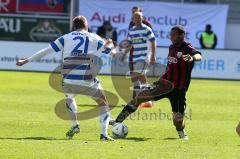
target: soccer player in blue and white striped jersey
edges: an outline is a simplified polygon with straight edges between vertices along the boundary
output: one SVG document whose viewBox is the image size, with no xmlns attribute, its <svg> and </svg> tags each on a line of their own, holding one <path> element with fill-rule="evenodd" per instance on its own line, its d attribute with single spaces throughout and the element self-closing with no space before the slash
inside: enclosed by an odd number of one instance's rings
<svg viewBox="0 0 240 159">
<path fill-rule="evenodd" d="M 63 63 L 61 72 L 63 79 L 63 89 L 66 96 L 66 103 L 70 113 L 71 119 L 73 124 L 69 131 L 65 134 L 68 138 L 72 138 L 75 134 L 80 132 L 80 127 L 79 123 L 77 119 L 77 105 L 75 101 L 75 96 L 78 94 L 86 95 L 91 97 L 97 102 L 100 107 L 100 115 L 101 127 L 100 140 L 108 140 L 113 141 L 113 139 L 107 135 L 107 131 L 108 125 L 110 118 L 109 107 L 103 90 L 99 81 L 93 76 L 99 72 L 94 72 L 96 66 L 93 62 L 91 57 L 100 53 L 100 52 L 107 53 L 112 53 L 113 44 L 111 39 L 105 41 L 97 35 L 92 33 L 88 33 L 88 24 L 86 18 L 83 16 L 78 16 L 73 19 L 73 25 L 74 31 L 62 36 L 53 42 L 46 48 L 41 50 L 30 57 L 26 59 L 22 59 L 17 61 L 17 65 L 21 66 L 29 62 L 37 60 L 47 55 L 52 53 L 61 54 L 63 59 Z"/>
<path fill-rule="evenodd" d="M 134 86 L 133 99 L 139 93 L 146 84 L 147 80 L 146 74 L 149 66 L 149 64 L 154 64 L 155 62 L 156 39 L 156 38 L 151 28 L 146 25 L 142 23 L 143 19 L 143 16 L 141 12 L 136 12 L 133 14 L 133 18 L 134 26 L 129 29 L 128 38 L 133 47 L 133 51 L 132 58 L 131 56 L 132 61 L 129 61 L 130 68 L 132 79 L 132 81 Z M 147 102 L 142 104 L 150 105 L 152 105 L 151 101 Z M 149 44 L 150 42 L 150 46 L 149 48 Z"/>
</svg>

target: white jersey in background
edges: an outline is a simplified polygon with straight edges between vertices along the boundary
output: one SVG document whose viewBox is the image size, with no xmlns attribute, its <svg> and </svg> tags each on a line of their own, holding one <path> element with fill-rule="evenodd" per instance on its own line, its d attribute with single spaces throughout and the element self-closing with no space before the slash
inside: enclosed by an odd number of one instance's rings
<svg viewBox="0 0 240 159">
<path fill-rule="evenodd" d="M 133 62 L 142 61 L 146 61 L 144 60 L 150 61 L 151 48 L 150 50 L 149 47 L 149 42 L 154 42 L 156 39 L 154 34 L 151 28 L 144 24 L 141 24 L 143 25 L 139 28 L 136 28 L 136 26 L 133 26 L 133 27 L 129 29 L 128 38 L 128 39 L 131 43 L 133 46 L 133 54 L 132 56 Z"/>
</svg>

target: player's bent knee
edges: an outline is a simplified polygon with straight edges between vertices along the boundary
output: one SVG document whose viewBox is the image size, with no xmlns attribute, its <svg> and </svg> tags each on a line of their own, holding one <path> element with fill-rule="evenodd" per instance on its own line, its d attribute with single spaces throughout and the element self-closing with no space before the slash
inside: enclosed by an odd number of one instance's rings
<svg viewBox="0 0 240 159">
<path fill-rule="evenodd" d="M 96 103 L 100 106 L 104 106 L 108 105 L 107 99 L 105 94 L 103 90 L 99 89 L 96 94 L 91 98 L 94 99 Z"/>
</svg>

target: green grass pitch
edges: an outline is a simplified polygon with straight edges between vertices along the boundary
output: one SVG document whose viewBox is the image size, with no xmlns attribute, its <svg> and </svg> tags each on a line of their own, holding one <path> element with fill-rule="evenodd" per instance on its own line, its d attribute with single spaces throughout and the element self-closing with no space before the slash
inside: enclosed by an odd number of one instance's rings
<svg viewBox="0 0 240 159">
<path fill-rule="evenodd" d="M 125 122 L 128 125 L 129 133 L 126 139 L 117 140 L 116 142 L 100 142 L 99 137 L 100 125 L 98 117 L 88 120 L 81 121 L 81 133 L 76 135 L 73 140 L 65 140 L 65 133 L 71 125 L 70 121 L 66 121 L 61 119 L 56 116 L 54 109 L 57 102 L 65 97 L 63 94 L 54 90 L 49 86 L 48 81 L 49 73 L 43 73 L 19 72 L 7 71 L 0 71 L 0 159 L 21 158 L 29 158 L 44 159 L 51 158 L 55 159 L 59 158 L 70 159 L 94 159 L 98 158 L 105 159 L 121 159 L 125 158 L 138 159 L 157 159 L 161 158 L 166 159 L 170 158 L 189 159 L 202 158 L 218 159 L 222 158 L 227 159 L 240 159 L 240 139 L 235 132 L 235 128 L 239 120 L 240 112 L 240 81 L 194 80 L 193 79 L 187 95 L 188 103 L 188 118 L 186 122 L 186 127 L 189 137 L 189 141 L 183 141 L 179 140 L 171 120 L 166 116 L 171 114 L 170 104 L 167 99 L 155 102 L 153 108 L 144 108 L 135 113 L 135 116 Z M 77 97 L 80 112 L 92 109 L 90 105 L 95 103 L 92 100 L 85 97 Z M 109 76 L 99 76 L 103 87 L 107 90 L 115 93 Z M 125 102 L 120 100 L 117 107 L 111 111 L 113 117 L 116 117 Z M 149 116 L 155 113 L 155 116 Z M 162 116 L 159 115 L 161 110 Z"/>
</svg>

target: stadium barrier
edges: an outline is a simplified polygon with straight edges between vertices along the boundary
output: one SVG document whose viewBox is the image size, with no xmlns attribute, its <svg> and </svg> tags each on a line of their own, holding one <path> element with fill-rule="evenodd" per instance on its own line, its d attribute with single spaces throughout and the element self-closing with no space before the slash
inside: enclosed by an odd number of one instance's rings
<svg viewBox="0 0 240 159">
<path fill-rule="evenodd" d="M 65 16 L 52 16 L 40 15 L 36 17 L 36 16 L 29 15 L 9 14 L 0 14 L 0 40 L 17 41 L 26 41 L 41 42 L 45 42 L 52 41 L 56 39 L 60 36 L 69 32 L 69 17 Z"/>
<path fill-rule="evenodd" d="M 227 21 L 228 5 L 224 4 L 215 5 L 203 4 L 197 4 L 185 3 L 182 5 L 179 3 L 173 3 L 154 1 L 105 1 L 103 4 L 102 1 L 90 0 L 82 0 L 79 5 L 79 15 L 84 15 L 88 20 L 90 24 L 90 29 L 94 32 L 96 32 L 98 27 L 102 25 L 104 20 L 110 21 L 113 27 L 115 27 L 118 33 L 118 40 L 126 39 L 128 32 L 128 26 L 131 19 L 131 10 L 133 6 L 140 6 L 143 11 L 145 17 L 153 26 L 153 31 L 157 39 L 157 44 L 160 46 L 168 46 L 169 42 L 170 32 L 171 28 L 176 25 L 180 25 L 184 26 L 186 30 L 186 34 L 185 38 L 189 41 L 196 47 L 200 47 L 199 43 L 199 39 L 200 35 L 204 29 L 206 24 L 211 24 L 214 32 L 218 38 L 218 43 L 217 48 L 222 49 L 224 48 L 226 27 Z"/>
<path fill-rule="evenodd" d="M 49 44 L 47 43 L 23 42 L 18 42 L 0 41 L 0 46 L 1 50 L 0 57 L 0 70 L 13 70 L 36 71 L 52 72 L 54 69 L 61 64 L 61 57 L 60 53 L 53 54 L 43 58 L 43 59 L 31 63 L 18 68 L 15 64 L 18 58 L 28 57 L 37 51 L 47 46 Z M 240 50 L 204 50 L 200 49 L 200 52 L 202 52 L 203 58 L 201 62 L 196 62 L 193 70 L 192 77 L 195 78 L 221 79 L 240 80 Z M 110 56 L 104 54 L 100 54 L 102 61 L 102 67 L 100 73 L 103 74 L 111 74 L 111 67 L 114 63 L 115 70 L 121 70 L 124 65 L 120 61 L 116 60 L 112 61 L 114 62 L 113 64 Z M 166 65 L 167 59 L 168 48 L 157 47 L 157 61 L 158 63 Z M 155 72 L 159 70 L 155 69 Z"/>
</svg>

